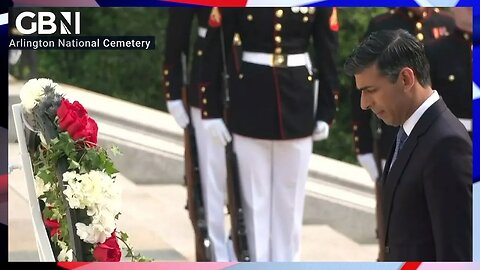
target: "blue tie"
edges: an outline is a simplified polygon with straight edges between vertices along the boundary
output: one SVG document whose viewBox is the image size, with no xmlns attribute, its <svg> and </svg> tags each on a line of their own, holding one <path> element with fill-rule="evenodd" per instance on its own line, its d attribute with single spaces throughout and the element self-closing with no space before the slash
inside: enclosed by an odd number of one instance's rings
<svg viewBox="0 0 480 270">
<path fill-rule="evenodd" d="M 406 133 L 403 128 L 404 127 L 400 127 L 397 134 L 396 140 L 396 144 L 394 153 L 391 164 L 390 169 L 392 165 L 393 165 L 397 158 L 399 153 L 408 137 Z"/>
</svg>

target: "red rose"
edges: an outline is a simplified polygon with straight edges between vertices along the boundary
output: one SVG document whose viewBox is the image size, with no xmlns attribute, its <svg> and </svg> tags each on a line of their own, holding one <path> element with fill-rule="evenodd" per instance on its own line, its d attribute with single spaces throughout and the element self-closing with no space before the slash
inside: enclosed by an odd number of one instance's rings
<svg viewBox="0 0 480 270">
<path fill-rule="evenodd" d="M 115 230 L 108 239 L 106 239 L 104 243 L 98 244 L 95 248 L 93 252 L 93 255 L 96 260 L 96 261 L 103 262 L 116 262 L 120 261 L 121 257 L 121 250 L 118 244 L 115 232 Z"/>
<path fill-rule="evenodd" d="M 96 123 L 93 119 L 88 116 L 87 112 L 81 104 L 77 101 L 71 103 L 67 100 L 63 99 L 57 111 L 57 115 L 59 118 L 59 126 L 62 131 L 67 131 L 74 141 L 75 140 L 84 139 L 86 142 L 95 144 L 97 143 L 98 127 Z"/>
<path fill-rule="evenodd" d="M 60 225 L 58 221 L 53 219 L 49 219 L 47 217 L 44 221 L 45 225 L 48 229 L 50 232 L 50 237 L 52 237 L 57 234 L 58 234 L 59 238 L 61 236 Z"/>
</svg>

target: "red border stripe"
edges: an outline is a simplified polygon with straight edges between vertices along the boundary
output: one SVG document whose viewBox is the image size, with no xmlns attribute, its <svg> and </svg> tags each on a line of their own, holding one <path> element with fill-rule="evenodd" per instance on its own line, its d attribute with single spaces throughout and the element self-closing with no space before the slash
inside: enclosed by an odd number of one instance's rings
<svg viewBox="0 0 480 270">
<path fill-rule="evenodd" d="M 58 262 L 57 265 L 65 269 L 73 269 L 81 267 L 88 264 L 92 264 L 89 262 Z"/>
<path fill-rule="evenodd" d="M 402 266 L 401 270 L 414 270 L 418 269 L 421 264 L 421 262 L 407 262 Z"/>
<path fill-rule="evenodd" d="M 178 3 L 189 4 L 207 6 L 213 6 L 232 7 L 245 7 L 247 3 L 247 0 L 231 0 L 227 1 L 221 0 L 165 0 L 165 2 L 173 2 Z"/>
</svg>

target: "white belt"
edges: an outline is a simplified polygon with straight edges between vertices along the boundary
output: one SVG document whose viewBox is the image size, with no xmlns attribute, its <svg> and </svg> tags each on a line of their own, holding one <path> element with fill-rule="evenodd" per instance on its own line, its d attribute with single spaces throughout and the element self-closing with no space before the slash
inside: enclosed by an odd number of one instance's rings
<svg viewBox="0 0 480 270">
<path fill-rule="evenodd" d="M 472 119 L 460 118 L 459 117 L 459 121 L 464 125 L 467 130 L 467 131 L 471 132 L 472 130 Z"/>
<path fill-rule="evenodd" d="M 254 52 L 244 51 L 242 54 L 242 60 L 245 62 L 256 64 L 269 66 L 274 67 L 287 67 L 306 66 L 309 60 L 308 53 L 294 54 L 274 54 L 259 52 Z"/>
<path fill-rule="evenodd" d="M 203 27 L 198 27 L 198 36 L 202 38 L 205 38 L 207 33 L 207 28 Z"/>
</svg>

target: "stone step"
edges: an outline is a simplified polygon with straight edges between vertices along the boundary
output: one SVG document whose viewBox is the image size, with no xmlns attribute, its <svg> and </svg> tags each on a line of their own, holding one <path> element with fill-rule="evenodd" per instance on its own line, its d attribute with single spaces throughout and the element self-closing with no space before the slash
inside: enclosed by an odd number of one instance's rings
<svg viewBox="0 0 480 270">
<path fill-rule="evenodd" d="M 160 202 L 171 207 L 165 209 L 155 208 L 142 200 L 143 193 L 124 195 L 130 196 L 133 201 L 138 199 L 138 205 L 165 215 L 164 211 L 178 211 L 184 213 L 185 220 L 181 223 L 184 228 L 191 228 L 186 212 L 183 208 L 185 204 L 186 191 L 182 190 L 184 165 L 183 160 L 183 152 L 182 131 L 169 114 L 68 85 L 61 84 L 67 95 L 81 102 L 96 120 L 99 126 L 99 144 L 108 149 L 113 144 L 119 147 L 124 155 L 112 157 L 116 166 L 126 178 L 134 182 L 138 187 L 145 186 L 153 189 L 160 184 L 166 184 L 174 189 L 179 189 L 183 197 L 178 206 L 165 201 Z M 375 204 L 373 184 L 365 170 L 361 167 L 318 155 L 312 154 L 309 166 L 309 177 L 306 188 L 306 196 L 304 224 L 325 224 L 359 243 L 375 243 L 375 221 L 374 208 Z M 18 95 L 23 82 L 12 79 L 9 86 L 9 105 L 19 102 Z M 183 250 L 179 253 L 186 258 L 193 258 L 193 250 Z M 133 219 L 133 214 L 144 216 L 143 208 L 131 209 Z M 9 128 L 9 137 L 11 142 L 15 141 L 14 128 Z M 186 235 L 180 241 L 189 241 L 191 237 Z M 150 193 L 149 197 L 158 197 Z M 130 213 L 128 209 L 125 214 Z M 9 125 L 13 127 L 13 122 Z"/>
<path fill-rule="evenodd" d="M 304 224 L 326 224 L 358 243 L 367 244 L 377 243 L 375 231 L 376 226 L 375 213 L 375 198 L 373 194 L 356 189 L 350 188 L 340 184 L 336 184 L 319 178 L 315 179 L 309 178 L 306 185 L 306 196 L 304 212 Z"/>
<path fill-rule="evenodd" d="M 377 259 L 378 245 L 374 244 L 359 244 L 333 229 L 327 225 L 304 225 L 302 229 L 302 239 L 301 262 L 324 262 L 328 261 L 343 262 L 374 261 Z"/>
<path fill-rule="evenodd" d="M 186 196 L 185 188 L 178 185 L 137 185 L 120 175 L 116 177 L 122 188 L 122 213 L 118 226 L 119 230 L 125 230 L 129 235 L 129 242 L 135 250 L 158 261 L 194 261 L 193 233 L 187 212 L 184 208 Z M 328 225 L 322 224 L 320 225 L 304 225 L 302 233 L 302 261 L 365 261 L 374 260 L 376 255 L 376 245 L 361 245 L 333 229 Z M 10 204 L 9 249 L 10 261 L 36 260 L 35 242 L 31 222 L 29 218 L 29 211 L 25 196 L 25 187 L 22 187 L 23 177 L 21 171 L 14 171 L 10 176 Z"/>
</svg>

